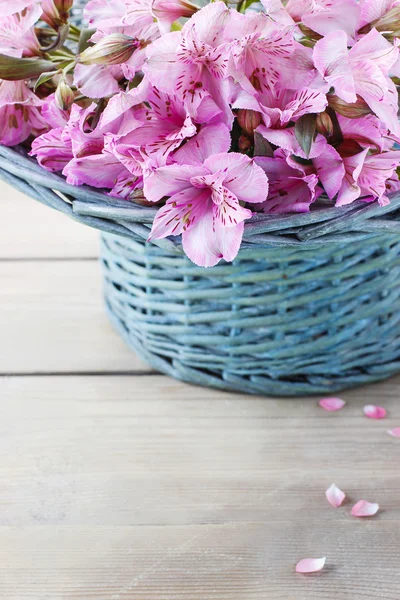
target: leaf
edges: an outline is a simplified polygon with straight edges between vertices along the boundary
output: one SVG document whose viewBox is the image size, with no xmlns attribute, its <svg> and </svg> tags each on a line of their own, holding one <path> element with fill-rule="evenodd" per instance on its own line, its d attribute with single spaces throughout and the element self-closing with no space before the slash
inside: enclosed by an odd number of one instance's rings
<svg viewBox="0 0 400 600">
<path fill-rule="evenodd" d="M 316 114 L 306 114 L 297 121 L 295 125 L 295 135 L 297 140 L 308 159 L 311 149 L 312 145 L 317 133 L 316 118 Z"/>
<path fill-rule="evenodd" d="M 89 41 L 95 32 L 97 30 L 93 29 L 82 29 L 80 35 L 78 52 L 81 53 L 88 48 L 88 47 L 94 45 Z"/>
<path fill-rule="evenodd" d="M 261 156 L 273 158 L 274 154 L 272 146 L 270 144 L 259 132 L 255 131 L 254 134 L 254 156 Z"/>
<path fill-rule="evenodd" d="M 34 87 L 34 91 L 36 92 L 37 88 L 41 85 L 52 79 L 56 72 L 52 71 L 53 72 L 45 72 L 40 75 L 37 80 Z"/>
<path fill-rule="evenodd" d="M 53 68 L 54 73 L 57 71 L 56 67 L 52 62 L 41 59 L 22 58 L 18 58 L 0 54 L 0 79 L 11 81 L 17 81 L 32 78 L 40 75 L 46 72 L 50 72 Z"/>
</svg>

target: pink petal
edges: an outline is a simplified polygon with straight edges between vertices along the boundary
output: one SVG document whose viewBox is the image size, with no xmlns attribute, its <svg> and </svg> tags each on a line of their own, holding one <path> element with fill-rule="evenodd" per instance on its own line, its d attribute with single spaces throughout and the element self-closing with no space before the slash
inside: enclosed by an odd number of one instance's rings
<svg viewBox="0 0 400 600">
<path fill-rule="evenodd" d="M 353 507 L 351 511 L 352 516 L 357 517 L 366 517 L 373 516 L 377 513 L 379 509 L 379 505 L 376 503 L 371 503 L 365 500 L 361 500 L 356 503 Z"/>
<path fill-rule="evenodd" d="M 326 561 L 326 556 L 321 558 L 306 558 L 299 561 L 296 566 L 296 573 L 313 573 L 322 570 L 324 566 Z"/>
<path fill-rule="evenodd" d="M 173 159 L 180 164 L 185 165 L 195 165 L 202 164 L 208 156 L 224 152 L 228 152 L 231 144 L 230 132 L 226 125 L 221 123 L 210 125 L 205 125 L 201 127 L 199 133 L 174 153 Z"/>
<path fill-rule="evenodd" d="M 234 152 L 229 153 L 221 153 L 207 158 L 204 162 L 204 166 L 208 168 L 211 173 L 222 170 L 225 174 L 223 185 L 231 191 L 240 200 L 251 203 L 259 203 L 264 201 L 268 194 L 268 179 L 262 168 L 255 164 L 255 162 L 245 155 Z"/>
<path fill-rule="evenodd" d="M 339 398 L 335 398 L 334 397 L 330 398 L 325 398 L 320 400 L 319 402 L 319 406 L 329 412 L 335 412 L 342 409 L 345 406 L 346 402 Z"/>
<path fill-rule="evenodd" d="M 335 484 L 333 484 L 326 490 L 325 494 L 328 501 L 333 507 L 338 508 L 343 502 L 346 496 L 344 492 L 338 488 Z"/>
<path fill-rule="evenodd" d="M 400 427 L 396 427 L 396 428 L 389 430 L 388 429 L 388 434 L 396 438 L 400 438 Z"/>
<path fill-rule="evenodd" d="M 341 30 L 337 30 L 327 35 L 316 43 L 313 54 L 315 66 L 327 82 L 335 88 L 335 93 L 346 102 L 353 103 L 357 100 L 355 85 L 349 60 L 347 44 L 347 36 L 345 32 Z"/>
<path fill-rule="evenodd" d="M 386 417 L 387 413 L 386 409 L 382 407 L 373 405 L 367 405 L 365 406 L 364 407 L 364 412 L 365 416 L 371 419 L 382 419 Z"/>
</svg>

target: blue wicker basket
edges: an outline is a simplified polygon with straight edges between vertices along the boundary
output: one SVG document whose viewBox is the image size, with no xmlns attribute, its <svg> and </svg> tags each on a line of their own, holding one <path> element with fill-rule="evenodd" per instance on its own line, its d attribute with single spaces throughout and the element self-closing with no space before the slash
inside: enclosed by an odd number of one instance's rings
<svg viewBox="0 0 400 600">
<path fill-rule="evenodd" d="M 388 207 L 358 202 L 343 208 L 320 208 L 309 213 L 283 217 L 258 215 L 246 223 L 243 247 L 233 264 L 222 263 L 211 269 L 198 268 L 184 256 L 179 237 L 146 242 L 156 210 L 124 201 L 118 201 L 87 187 L 72 187 L 60 176 L 43 171 L 22 149 L 0 147 L 0 178 L 43 203 L 103 232 L 101 258 L 104 269 L 106 307 L 112 322 L 128 344 L 158 370 L 178 379 L 207 386 L 256 394 L 285 395 L 323 394 L 385 378 L 400 370 L 400 194 L 393 196 Z"/>
</svg>

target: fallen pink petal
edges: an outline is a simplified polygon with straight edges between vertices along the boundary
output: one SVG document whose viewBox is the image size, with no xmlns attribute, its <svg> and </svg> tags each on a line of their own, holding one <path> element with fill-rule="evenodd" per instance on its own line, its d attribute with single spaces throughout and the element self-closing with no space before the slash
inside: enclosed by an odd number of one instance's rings
<svg viewBox="0 0 400 600">
<path fill-rule="evenodd" d="M 305 558 L 299 561 L 296 566 L 296 572 L 305 574 L 312 573 L 320 571 L 324 568 L 326 560 L 326 556 L 321 558 Z"/>
<path fill-rule="evenodd" d="M 396 427 L 396 428 L 389 430 L 388 429 L 388 434 L 391 436 L 396 438 L 400 438 L 400 427 Z"/>
<path fill-rule="evenodd" d="M 319 401 L 319 406 L 325 410 L 329 412 L 335 412 L 340 410 L 345 406 L 346 402 L 342 399 L 333 397 L 328 397 L 330 398 L 324 398 Z"/>
<path fill-rule="evenodd" d="M 379 509 L 379 505 L 376 503 L 371 503 L 365 500 L 361 500 L 356 503 L 353 507 L 351 511 L 352 516 L 361 518 L 364 517 L 368 517 L 373 516 L 377 513 Z"/>
<path fill-rule="evenodd" d="M 387 412 L 385 408 L 379 406 L 371 405 L 366 405 L 364 408 L 364 413 L 367 418 L 378 420 L 383 419 L 387 416 Z"/>
<path fill-rule="evenodd" d="M 344 492 L 334 484 L 333 484 L 326 490 L 325 494 L 328 501 L 333 507 L 337 508 L 341 506 L 346 496 Z"/>
</svg>

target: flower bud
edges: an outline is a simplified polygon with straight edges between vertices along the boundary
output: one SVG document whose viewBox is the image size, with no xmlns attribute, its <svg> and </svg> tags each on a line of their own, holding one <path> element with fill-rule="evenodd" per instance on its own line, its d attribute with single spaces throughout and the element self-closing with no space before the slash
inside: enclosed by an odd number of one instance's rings
<svg viewBox="0 0 400 600">
<path fill-rule="evenodd" d="M 73 0 L 42 0 L 42 7 L 43 13 L 41 18 L 51 27 L 56 29 L 67 22 L 69 17 L 69 12 L 73 5 Z"/>
<path fill-rule="evenodd" d="M 87 65 L 99 64 L 108 65 L 116 65 L 124 63 L 130 59 L 134 52 L 140 45 L 140 41 L 136 39 L 123 34 L 115 33 L 105 37 L 99 42 L 93 46 L 89 47 L 79 55 L 79 60 L 82 64 Z"/>
<path fill-rule="evenodd" d="M 241 135 L 239 138 L 238 143 L 238 147 L 240 151 L 245 153 L 249 151 L 252 146 L 252 140 L 246 135 Z"/>
<path fill-rule="evenodd" d="M 352 119 L 356 119 L 372 113 L 372 112 L 367 103 L 359 96 L 357 96 L 357 101 L 354 103 L 347 103 L 343 100 L 337 96 L 333 94 L 328 94 L 328 103 L 330 108 L 331 108 L 336 112 L 345 117 Z"/>
<path fill-rule="evenodd" d="M 327 137 L 332 137 L 334 130 L 334 126 L 331 118 L 328 113 L 325 111 L 317 115 L 316 122 L 317 132 Z"/>
<path fill-rule="evenodd" d="M 56 67 L 52 62 L 40 59 L 22 58 L 7 56 L 9 55 L 0 54 L 0 79 L 13 81 L 29 79 L 40 75 L 45 72 L 56 72 Z"/>
<path fill-rule="evenodd" d="M 74 103 L 75 97 L 74 93 L 71 88 L 67 83 L 64 78 L 61 78 L 58 84 L 55 94 L 55 102 L 59 109 L 65 111 L 69 109 L 72 105 Z"/>
<path fill-rule="evenodd" d="M 243 131 L 249 135 L 253 135 L 255 129 L 260 125 L 261 121 L 261 113 L 248 109 L 240 109 L 237 114 L 237 119 L 240 126 Z"/>
<path fill-rule="evenodd" d="M 340 155 L 344 158 L 353 156 L 360 153 L 363 149 L 357 141 L 352 139 L 347 139 L 340 143 L 336 148 Z"/>
</svg>

